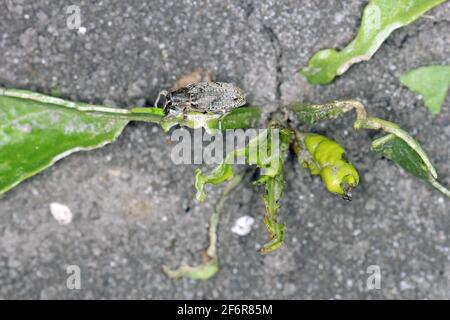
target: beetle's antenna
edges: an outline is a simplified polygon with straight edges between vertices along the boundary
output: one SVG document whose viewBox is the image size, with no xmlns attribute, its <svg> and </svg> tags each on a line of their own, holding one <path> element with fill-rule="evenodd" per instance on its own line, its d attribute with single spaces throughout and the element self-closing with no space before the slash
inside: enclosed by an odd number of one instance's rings
<svg viewBox="0 0 450 320">
<path fill-rule="evenodd" d="M 168 94 L 168 91 L 167 90 L 163 90 L 161 91 L 160 91 L 156 100 L 154 104 L 154 107 L 157 108 L 161 97 L 164 96 L 162 97 L 166 98 Z"/>
</svg>

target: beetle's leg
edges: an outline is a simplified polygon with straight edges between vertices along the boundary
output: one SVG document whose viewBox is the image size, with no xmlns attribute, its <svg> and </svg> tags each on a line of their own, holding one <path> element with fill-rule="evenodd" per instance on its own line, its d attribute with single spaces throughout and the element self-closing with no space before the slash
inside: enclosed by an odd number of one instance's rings
<svg viewBox="0 0 450 320">
<path fill-rule="evenodd" d="M 154 107 L 158 108 L 157 107 L 161 97 L 163 96 L 166 100 L 168 93 L 168 91 L 167 90 L 163 90 L 161 91 L 160 91 L 156 100 L 154 104 Z M 166 101 L 164 105 L 164 111 L 166 111 L 167 101 Z"/>
<path fill-rule="evenodd" d="M 216 119 L 219 121 L 220 121 L 229 113 L 230 109 L 225 109 L 221 110 L 219 114 L 221 115 Z"/>
<path fill-rule="evenodd" d="M 181 112 L 183 116 L 183 120 L 186 120 L 187 118 L 187 114 L 186 114 L 188 111 L 188 107 L 185 105 L 184 105 Z"/>
</svg>

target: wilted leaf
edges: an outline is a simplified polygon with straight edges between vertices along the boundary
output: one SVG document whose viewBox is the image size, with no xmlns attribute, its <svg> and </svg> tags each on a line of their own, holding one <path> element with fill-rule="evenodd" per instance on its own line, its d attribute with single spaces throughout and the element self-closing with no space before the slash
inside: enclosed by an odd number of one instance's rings
<svg viewBox="0 0 450 320">
<path fill-rule="evenodd" d="M 311 84 L 327 84 L 333 81 L 334 78 L 344 73 L 352 65 L 359 62 L 369 60 L 382 44 L 385 40 L 393 31 L 414 21 L 427 11 L 436 6 L 446 1 L 444 0 L 371 0 L 369 4 L 365 7 L 361 24 L 360 29 L 355 39 L 342 50 L 328 49 L 320 50 L 309 60 L 308 67 L 302 70 L 302 74 L 306 77 Z"/>
<path fill-rule="evenodd" d="M 225 202 L 229 195 L 241 182 L 245 174 L 235 176 L 225 187 L 221 196 L 215 207 L 213 214 L 211 215 L 209 229 L 209 245 L 206 254 L 208 260 L 203 263 L 196 266 L 182 265 L 177 270 L 172 270 L 166 266 L 163 266 L 163 270 L 169 278 L 177 279 L 183 277 L 202 280 L 207 280 L 216 274 L 219 269 L 217 250 L 217 230 L 220 218 Z"/>
<path fill-rule="evenodd" d="M 264 221 L 270 236 L 269 242 L 265 244 L 261 250 L 262 253 L 268 253 L 280 247 L 283 242 L 284 234 L 284 225 L 277 222 L 277 218 L 279 203 L 283 189 L 283 164 L 288 154 L 293 135 L 292 131 L 287 129 L 270 128 L 264 131 L 251 140 L 245 148 L 236 149 L 227 156 L 223 163 L 207 174 L 203 174 L 201 170 L 197 170 L 195 186 L 197 190 L 197 201 L 203 201 L 207 198 L 204 190 L 205 184 L 219 184 L 231 179 L 234 175 L 233 162 L 235 158 L 243 156 L 249 165 L 255 165 L 261 169 L 261 177 L 257 183 L 265 185 L 265 193 L 263 198 L 266 208 L 266 212 L 264 217 Z"/>
<path fill-rule="evenodd" d="M 373 151 L 380 152 L 385 157 L 395 162 L 409 173 L 421 179 L 428 180 L 430 173 L 427 167 L 421 158 L 406 142 L 392 134 L 389 134 L 373 141 L 371 148 Z"/>
<path fill-rule="evenodd" d="M 205 263 L 197 266 L 192 266 L 184 265 L 175 270 L 172 270 L 166 266 L 162 266 L 163 270 L 169 278 L 176 279 L 184 277 L 193 279 L 198 280 L 207 280 L 217 273 L 218 267 L 217 259 L 211 259 Z"/>
<path fill-rule="evenodd" d="M 441 192 L 450 197 L 450 191 L 438 183 L 421 157 L 410 145 L 400 138 L 393 134 L 389 134 L 375 140 L 374 140 L 371 147 L 373 151 L 380 152 L 385 157 L 395 162 L 407 172 L 421 179 L 430 183 Z"/>
<path fill-rule="evenodd" d="M 261 110 L 259 107 L 252 106 L 248 107 L 243 107 L 232 110 L 231 112 L 225 115 L 195 112 L 186 112 L 185 114 L 181 114 L 177 116 L 173 116 L 164 117 L 161 121 L 161 125 L 164 131 L 167 131 L 176 125 L 184 126 L 195 129 L 203 127 L 209 133 L 213 133 L 218 130 L 223 131 L 229 129 L 239 129 L 248 128 L 256 126 L 260 119 L 261 114 Z"/>
<path fill-rule="evenodd" d="M 266 211 L 263 221 L 269 233 L 270 239 L 267 243 L 264 244 L 260 251 L 262 254 L 266 254 L 276 250 L 283 244 L 285 225 L 282 223 L 278 223 L 278 211 L 280 206 L 279 203 L 283 193 L 284 185 L 283 172 L 284 162 L 288 154 L 293 137 L 293 133 L 286 130 L 280 131 L 280 156 L 278 160 L 279 161 L 278 170 L 275 175 L 265 175 L 263 172 L 261 178 L 256 182 L 265 186 L 265 192 L 263 198 Z"/>
<path fill-rule="evenodd" d="M 200 202 L 204 201 L 207 195 L 204 190 L 205 184 L 220 184 L 231 179 L 234 175 L 234 164 L 238 158 L 244 158 L 246 164 L 250 165 L 254 165 L 265 170 L 263 174 L 273 176 L 278 173 L 278 158 L 280 154 L 274 150 L 276 152 L 271 152 L 272 148 L 270 137 L 272 137 L 272 130 L 262 130 L 255 138 L 251 139 L 245 147 L 237 149 L 227 155 L 222 163 L 210 172 L 205 174 L 199 169 L 196 170 L 195 185 L 197 192 L 196 199 Z"/>
<path fill-rule="evenodd" d="M 441 107 L 444 101 L 450 86 L 450 65 L 431 65 L 433 66 L 422 67 L 408 72 L 400 76 L 400 81 L 411 90 L 421 95 L 425 105 L 428 108 L 429 112 L 436 114 L 440 112 Z"/>
<path fill-rule="evenodd" d="M 353 109 L 353 105 L 349 104 L 348 101 L 342 100 L 344 101 L 332 101 L 322 104 L 317 104 L 295 103 L 289 105 L 288 109 L 294 113 L 294 114 L 301 123 L 308 124 L 312 124 L 329 119 L 335 118 L 339 115 L 343 113 L 347 112 Z"/>
<path fill-rule="evenodd" d="M 284 236 L 284 224 L 277 222 L 279 206 L 279 202 L 282 196 L 284 184 L 282 168 L 283 164 L 280 164 L 280 170 L 278 174 L 272 177 L 270 176 L 263 176 L 258 182 L 265 185 L 265 193 L 263 197 L 266 211 L 263 221 L 270 235 L 270 240 L 266 243 L 265 243 L 261 249 L 261 253 L 266 254 L 278 249 L 283 244 Z"/>
</svg>

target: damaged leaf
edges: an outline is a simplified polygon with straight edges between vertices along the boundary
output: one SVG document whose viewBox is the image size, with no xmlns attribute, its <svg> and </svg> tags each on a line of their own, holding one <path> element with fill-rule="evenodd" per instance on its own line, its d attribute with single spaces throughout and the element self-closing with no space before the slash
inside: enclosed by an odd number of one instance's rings
<svg viewBox="0 0 450 320">
<path fill-rule="evenodd" d="M 264 130 L 254 138 L 243 148 L 236 149 L 227 156 L 223 163 L 207 174 L 203 174 L 201 170 L 197 170 L 195 186 L 197 190 L 197 201 L 203 201 L 207 198 L 204 190 L 205 184 L 219 184 L 231 179 L 234 177 L 234 173 L 233 162 L 239 157 L 244 157 L 246 164 L 255 165 L 260 169 L 260 178 L 257 182 L 265 186 L 265 193 L 263 198 L 266 208 L 266 212 L 264 217 L 264 221 L 270 236 L 269 242 L 265 244 L 261 250 L 262 253 L 268 253 L 280 247 L 283 241 L 284 235 L 284 225 L 277 222 L 277 217 L 279 205 L 279 201 L 281 197 L 283 188 L 283 177 L 282 173 L 284 161 L 289 153 L 289 147 L 293 139 L 292 131 L 288 129 L 279 129 L 274 126 L 267 130 Z"/>
<path fill-rule="evenodd" d="M 163 271 L 169 278 L 176 279 L 184 277 L 193 279 L 198 280 L 207 280 L 216 274 L 219 269 L 217 259 L 211 259 L 204 263 L 199 265 L 195 266 L 184 265 L 175 270 L 171 270 L 169 267 L 165 266 L 162 267 Z"/>
<path fill-rule="evenodd" d="M 42 100 L 29 99 L 19 97 L 24 91 L 14 91 L 0 89 L 0 194 L 9 190 L 24 180 L 40 172 L 59 160 L 75 152 L 83 150 L 89 150 L 101 147 L 117 138 L 129 121 L 125 119 L 108 117 L 100 113 L 96 114 L 77 110 L 76 105 L 63 105 L 57 103 L 60 99 L 50 97 Z M 88 108 L 87 104 L 82 107 Z"/>
<path fill-rule="evenodd" d="M 437 189 L 450 198 L 450 191 L 441 185 L 439 183 L 432 174 L 420 155 L 403 140 L 393 134 L 389 134 L 373 141 L 371 148 L 372 150 L 380 153 L 385 157 L 395 162 L 407 172 L 418 178 L 430 183 Z"/>
<path fill-rule="evenodd" d="M 346 101 L 331 101 L 330 103 L 319 104 L 293 103 L 288 106 L 288 109 L 293 112 L 296 117 L 298 121 L 304 124 L 314 124 L 325 120 L 332 119 L 337 117 L 341 114 L 349 111 L 354 108 L 351 104 Z"/>
<path fill-rule="evenodd" d="M 278 136 L 273 134 L 271 130 L 264 129 L 244 147 L 236 149 L 227 155 L 222 163 L 210 172 L 205 174 L 199 169 L 196 170 L 195 183 L 195 187 L 197 191 L 196 200 L 203 203 L 207 196 L 204 189 L 207 184 L 220 184 L 231 179 L 234 175 L 234 163 L 236 163 L 238 159 L 243 159 L 246 165 L 256 165 L 256 166 L 263 169 L 265 175 L 273 176 L 278 173 L 279 157 L 280 155 L 273 144 L 273 141 L 270 141 L 271 137 L 278 140 L 274 141 L 279 144 Z M 272 149 L 276 152 L 271 152 Z"/>
<path fill-rule="evenodd" d="M 221 214 L 226 200 L 231 192 L 237 187 L 238 187 L 245 175 L 246 174 L 237 175 L 228 183 L 215 207 L 213 214 L 211 215 L 209 227 L 209 246 L 205 253 L 206 261 L 200 265 L 194 266 L 184 265 L 175 270 L 172 270 L 166 266 L 163 266 L 163 270 L 169 278 L 177 279 L 183 277 L 201 280 L 207 280 L 216 274 L 219 269 L 217 250 L 217 230 Z"/>
<path fill-rule="evenodd" d="M 266 212 L 263 221 L 268 231 L 270 238 L 268 242 L 264 244 L 260 251 L 262 254 L 266 254 L 278 249 L 282 245 L 284 238 L 284 231 L 285 225 L 277 222 L 279 206 L 279 202 L 283 193 L 283 186 L 284 184 L 282 168 L 280 170 L 275 176 L 262 176 L 258 181 L 259 184 L 264 184 L 265 188 L 265 192 L 263 196 Z"/>
<path fill-rule="evenodd" d="M 385 157 L 394 161 L 409 173 L 423 180 L 427 181 L 448 197 L 450 197 L 450 191 L 440 184 L 437 180 L 438 176 L 436 170 L 428 156 L 419 143 L 408 133 L 396 124 L 389 121 L 373 117 L 357 118 L 354 124 L 354 129 L 363 129 L 382 130 L 389 134 L 372 142 L 372 150 L 382 153 Z"/>
<path fill-rule="evenodd" d="M 391 133 L 406 143 L 409 147 L 415 151 L 420 158 L 422 162 L 426 165 L 428 170 L 433 178 L 437 179 L 437 172 L 428 156 L 419 143 L 407 132 L 401 128 L 396 124 L 389 121 L 374 117 L 368 117 L 364 119 L 357 119 L 354 124 L 354 129 L 363 129 L 382 130 L 387 133 Z"/>
<path fill-rule="evenodd" d="M 224 116 L 219 114 L 192 112 L 186 112 L 183 116 L 183 114 L 176 116 L 166 116 L 161 119 L 161 126 L 166 133 L 171 128 L 177 125 L 184 126 L 195 129 L 203 127 L 208 133 L 212 134 L 218 130 L 223 131 L 229 129 L 242 129 L 256 126 L 260 119 L 261 113 L 261 108 L 254 106 L 244 107 L 234 109 Z M 158 108 L 142 108 L 145 109 L 160 109 Z"/>
<path fill-rule="evenodd" d="M 327 49 L 321 50 L 314 54 L 308 63 L 308 67 L 304 68 L 301 72 L 311 84 L 327 84 L 333 81 L 335 77 L 341 75 L 349 69 L 353 64 L 368 60 L 372 57 L 388 36 L 395 30 L 409 24 L 417 19 L 426 12 L 432 8 L 446 1 L 444 0 L 371 0 L 367 6 L 365 7 L 359 32 L 353 41 L 340 51 L 333 49 Z"/>
</svg>

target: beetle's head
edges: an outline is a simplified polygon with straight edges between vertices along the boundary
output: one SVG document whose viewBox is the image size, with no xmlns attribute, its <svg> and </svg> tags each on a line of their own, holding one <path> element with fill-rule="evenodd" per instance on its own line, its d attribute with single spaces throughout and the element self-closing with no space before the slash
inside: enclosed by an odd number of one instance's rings
<svg viewBox="0 0 450 320">
<path fill-rule="evenodd" d="M 246 95 L 244 91 L 238 87 L 236 86 L 234 86 L 230 97 L 234 108 L 242 106 L 246 104 L 247 103 L 246 99 Z"/>
</svg>

